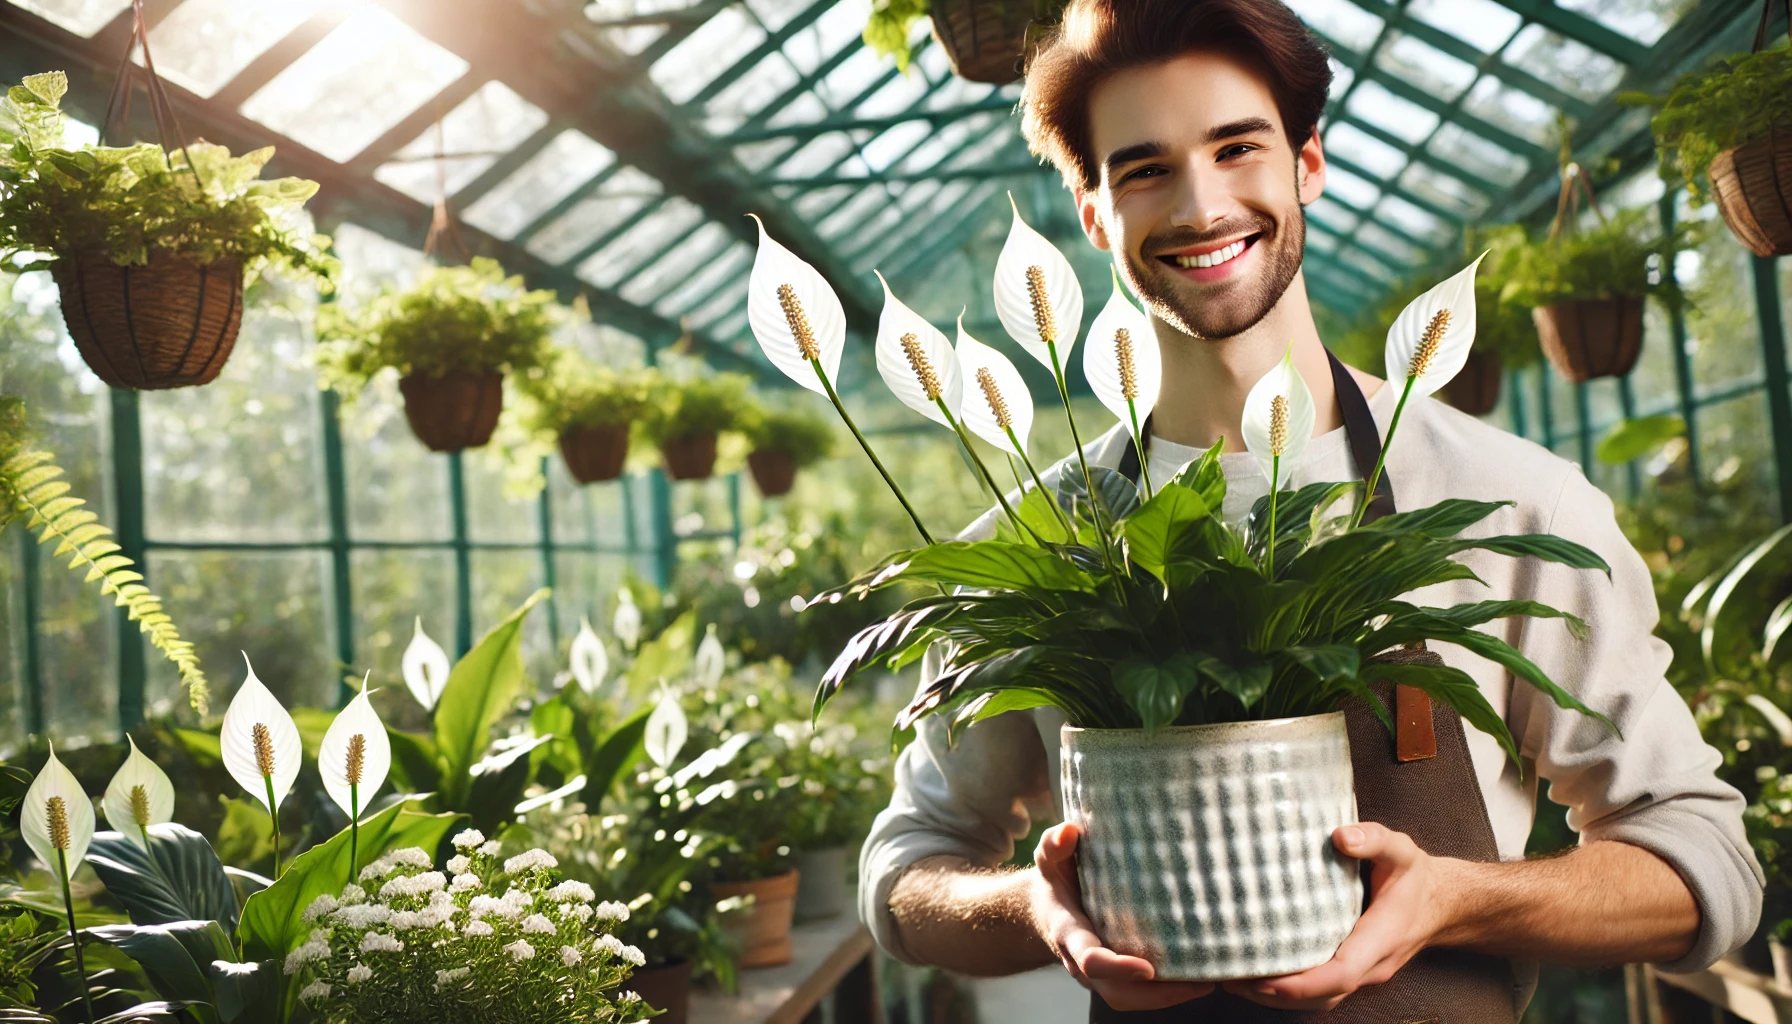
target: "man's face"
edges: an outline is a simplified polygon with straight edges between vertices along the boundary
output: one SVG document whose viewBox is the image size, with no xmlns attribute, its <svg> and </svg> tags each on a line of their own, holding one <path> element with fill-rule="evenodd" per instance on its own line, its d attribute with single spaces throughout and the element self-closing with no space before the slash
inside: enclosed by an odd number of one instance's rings
<svg viewBox="0 0 1792 1024">
<path fill-rule="evenodd" d="M 1323 158 L 1316 136 L 1297 149 L 1288 143 L 1273 95 L 1255 67 L 1219 53 L 1197 53 L 1115 74 L 1097 87 L 1089 102 L 1092 149 L 1100 188 L 1078 197 L 1084 227 L 1095 245 L 1118 253 L 1123 273 L 1154 315 L 1189 335 L 1211 339 L 1228 338 L 1249 329 L 1270 313 L 1300 269 L 1304 240 L 1303 204 L 1317 198 L 1323 188 Z"/>
</svg>

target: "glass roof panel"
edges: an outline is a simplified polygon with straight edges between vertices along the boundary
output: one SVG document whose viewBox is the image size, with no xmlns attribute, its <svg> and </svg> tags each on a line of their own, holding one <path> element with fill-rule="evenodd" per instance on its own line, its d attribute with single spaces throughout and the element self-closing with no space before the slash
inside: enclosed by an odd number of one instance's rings
<svg viewBox="0 0 1792 1024">
<path fill-rule="evenodd" d="M 1338 244 L 1337 238 L 1333 235 L 1322 230 L 1308 232 L 1305 242 L 1306 249 L 1329 255 L 1335 252 Z"/>
<path fill-rule="evenodd" d="M 1428 166 L 1415 162 L 1400 176 L 1399 183 L 1408 192 L 1455 212 L 1465 219 L 1477 219 L 1487 208 L 1490 200 L 1485 195 L 1465 184 L 1459 179 Z"/>
<path fill-rule="evenodd" d="M 931 82 L 915 71 L 912 64 L 909 73 L 899 75 L 887 82 L 855 109 L 856 116 L 867 118 L 885 117 L 901 113 L 909 109 L 928 92 Z"/>
<path fill-rule="evenodd" d="M 899 124 L 873 138 L 862 150 L 863 157 L 873 171 L 882 171 L 888 167 L 933 133 L 932 127 L 925 121 L 912 121 Z"/>
<path fill-rule="evenodd" d="M 745 304 L 744 299 L 747 287 L 747 279 L 741 278 L 715 292 L 714 297 L 693 309 L 686 318 L 691 325 L 700 329 L 707 329 L 719 319 L 726 316 Z"/>
<path fill-rule="evenodd" d="M 1696 5 L 1685 0 L 1556 0 L 1557 6 L 1585 15 L 1647 46 L 1652 46 L 1675 24 Z"/>
<path fill-rule="evenodd" d="M 743 123 L 800 80 L 798 72 L 782 54 L 773 53 L 761 60 L 707 103 L 705 124 L 711 133 L 721 135 L 732 133 Z"/>
<path fill-rule="evenodd" d="M 1470 91 L 1463 103 L 1464 109 L 1488 122 L 1513 134 L 1541 145 L 1548 145 L 1555 133 L 1556 109 L 1525 92 L 1508 86 L 1491 76 L 1483 76 Z"/>
<path fill-rule="evenodd" d="M 792 150 L 797 144 L 797 139 L 784 137 L 768 139 L 757 142 L 743 144 L 734 148 L 735 158 L 748 170 L 756 173 L 763 170 L 773 162 Z"/>
<path fill-rule="evenodd" d="M 583 11 L 587 18 L 598 23 L 682 10 L 704 0 L 587 0 Z M 639 54 L 664 34 L 666 28 L 660 24 L 640 24 L 636 25 L 607 27 L 602 30 L 608 41 L 629 55 Z"/>
<path fill-rule="evenodd" d="M 1335 228 L 1346 231 L 1352 228 L 1360 218 L 1360 211 L 1346 207 L 1330 196 L 1322 196 L 1306 208 L 1310 215 L 1317 215 L 1325 222 Z M 1334 169 L 1328 168 L 1327 183 L 1329 189 L 1335 175 Z"/>
<path fill-rule="evenodd" d="M 550 263 L 559 264 L 566 262 L 600 236 L 619 227 L 664 193 L 658 180 L 630 165 L 624 165 L 611 174 L 590 194 L 579 201 L 570 209 L 535 233 L 526 243 L 526 249 Z"/>
<path fill-rule="evenodd" d="M 1328 63 L 1331 68 L 1333 76 L 1329 92 L 1329 99 L 1334 103 L 1348 91 L 1350 86 L 1354 81 L 1355 73 L 1353 69 L 1343 64 L 1334 58 L 1328 58 Z"/>
<path fill-rule="evenodd" d="M 794 210 L 803 217 L 811 220 L 824 215 L 837 204 L 844 201 L 857 190 L 853 185 L 837 185 L 825 188 L 808 190 L 797 194 L 792 203 Z"/>
<path fill-rule="evenodd" d="M 1522 25 L 1523 19 L 1518 13 L 1493 0 L 1414 0 L 1407 9 L 1408 15 L 1433 27 L 1450 34 L 1484 52 L 1497 52 Z"/>
<path fill-rule="evenodd" d="M 499 237 L 510 238 L 577 188 L 611 165 L 616 160 L 613 152 L 577 130 L 567 128 L 507 178 L 466 208 L 462 217 L 468 222 Z"/>
<path fill-rule="evenodd" d="M 1399 227 L 1409 236 L 1439 244 L 1447 240 L 1451 233 L 1449 227 L 1438 217 L 1396 196 L 1389 195 L 1384 197 L 1369 219 Z"/>
<path fill-rule="evenodd" d="M 1431 154 L 1480 177 L 1504 185 L 1515 184 L 1528 169 L 1529 165 L 1523 157 L 1456 124 L 1452 123 L 1441 126 L 1426 147 Z"/>
<path fill-rule="evenodd" d="M 766 33 L 756 19 L 739 6 L 724 7 L 655 62 L 649 70 L 650 77 L 674 103 L 686 103 L 706 86 L 763 42 Z"/>
<path fill-rule="evenodd" d="M 720 224 L 710 220 L 688 236 L 672 244 L 665 254 L 637 273 L 621 287 L 619 295 L 627 301 L 646 306 L 669 290 L 674 288 L 724 250 L 734 236 Z"/>
<path fill-rule="evenodd" d="M 1625 67 L 1612 58 L 1577 41 L 1565 38 L 1538 24 L 1528 26 L 1514 38 L 1503 58 L 1507 64 L 1525 69 L 1540 79 L 1570 94 L 1590 102 L 1600 99 L 1619 83 Z"/>
<path fill-rule="evenodd" d="M 844 132 L 835 131 L 816 136 L 776 168 L 777 176 L 784 179 L 802 178 L 820 175 L 855 151 L 856 146 L 851 136 Z"/>
<path fill-rule="evenodd" d="M 336 161 L 348 161 L 456 79 L 468 72 L 468 62 L 429 40 L 381 7 L 360 7 L 325 38 L 270 80 L 241 106 L 243 114 Z"/>
<path fill-rule="evenodd" d="M 1346 108 L 1350 114 L 1402 139 L 1417 143 L 1429 136 L 1439 123 L 1438 114 L 1394 94 L 1375 81 L 1363 81 L 1353 92 Z"/>
<path fill-rule="evenodd" d="M 682 236 L 704 220 L 702 209 L 681 197 L 673 196 L 578 266 L 577 273 L 580 278 L 599 287 L 611 287 L 646 261 L 660 254 L 671 241 Z"/>
<path fill-rule="evenodd" d="M 886 204 L 889 197 L 881 185 L 873 185 L 861 189 L 852 199 L 828 216 L 817 225 L 816 230 L 829 241 L 834 241 L 848 231 L 860 226 L 873 211 Z"/>
<path fill-rule="evenodd" d="M 548 115 L 504 84 L 495 80 L 487 82 L 441 119 L 441 143 L 446 191 L 451 197 L 490 167 L 502 154 L 515 148 L 547 124 Z M 437 147 L 436 131 L 433 125 L 397 152 L 394 160 L 381 165 L 375 172 L 376 179 L 422 202 L 434 203 L 437 191 L 437 172 L 434 157 Z"/>
<path fill-rule="evenodd" d="M 1475 66 L 1441 51 L 1409 35 L 1395 31 L 1389 33 L 1385 44 L 1378 52 L 1376 63 L 1382 70 L 1441 99 L 1452 100 L 1473 82 L 1477 74 Z"/>
<path fill-rule="evenodd" d="M 914 174 L 934 166 L 976 135 L 1006 134 L 998 131 L 1006 120 L 1000 112 L 988 112 L 961 118 L 946 125 L 930 137 L 898 165 L 898 172 Z"/>
<path fill-rule="evenodd" d="M 1382 19 L 1346 0 L 1290 0 L 1289 5 L 1303 20 L 1326 36 L 1347 48 L 1364 53 L 1373 44 L 1384 24 Z"/>
<path fill-rule="evenodd" d="M 248 64 L 322 8 L 328 0 L 185 0 L 150 31 L 150 42 L 159 75 L 202 96 L 209 97 L 242 71 Z"/>
<path fill-rule="evenodd" d="M 1406 154 L 1348 123 L 1339 123 L 1332 126 L 1324 135 L 1324 149 L 1330 155 L 1340 157 L 1384 178 L 1397 174 L 1408 163 Z"/>
<path fill-rule="evenodd" d="M 1424 250 L 1399 237 L 1379 224 L 1370 221 L 1360 225 L 1354 232 L 1355 237 L 1377 251 L 1409 265 L 1419 264 L 1423 260 Z"/>
<path fill-rule="evenodd" d="M 746 6 L 768 31 L 777 31 L 808 6 L 808 0 L 747 0 Z"/>
<path fill-rule="evenodd" d="M 1380 193 L 1380 186 L 1335 166 L 1331 166 L 1326 169 L 1325 192 L 1360 210 L 1366 210 L 1373 206 Z"/>
<path fill-rule="evenodd" d="M 786 56 L 805 76 L 860 37 L 870 14 L 870 4 L 858 2 L 840 2 L 833 4 L 814 22 L 785 41 L 781 48 Z M 798 3 L 799 10 L 813 0 Z"/>
<path fill-rule="evenodd" d="M 886 73 L 894 70 L 887 59 L 868 48 L 860 47 L 855 53 L 822 78 L 814 88 L 814 94 L 827 104 L 836 108 L 842 107 Z"/>
<path fill-rule="evenodd" d="M 14 4 L 82 37 L 90 37 L 103 28 L 119 14 L 130 7 L 131 0 L 10 0 Z"/>
<path fill-rule="evenodd" d="M 676 317 L 685 313 L 748 269 L 752 261 L 753 249 L 744 242 L 737 242 L 724 252 L 707 260 L 687 278 L 654 303 L 654 311 L 665 317 Z"/>
</svg>

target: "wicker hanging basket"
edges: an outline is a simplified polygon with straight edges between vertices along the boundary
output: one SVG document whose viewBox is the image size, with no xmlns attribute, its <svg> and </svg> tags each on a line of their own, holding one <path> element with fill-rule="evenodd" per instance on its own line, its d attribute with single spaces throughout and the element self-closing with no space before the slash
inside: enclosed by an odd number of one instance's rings
<svg viewBox="0 0 1792 1024">
<path fill-rule="evenodd" d="M 1731 233 L 1758 257 L 1792 256 L 1792 126 L 1770 132 L 1764 137 L 1721 153 L 1713 159 L 1708 172 L 1719 210 Z"/>
<path fill-rule="evenodd" d="M 793 488 L 797 468 L 794 461 L 788 453 L 777 449 L 760 449 L 748 454 L 748 464 L 756 485 L 762 496 L 768 498 L 781 497 L 788 494 Z"/>
<path fill-rule="evenodd" d="M 1463 369 L 1441 389 L 1442 397 L 1455 408 L 1474 416 L 1485 416 L 1492 412 L 1498 404 L 1502 383 L 1502 368 L 1499 356 L 1492 352 L 1471 350 Z"/>
<path fill-rule="evenodd" d="M 621 476 L 629 447 L 630 432 L 628 423 L 608 426 L 571 428 L 561 435 L 559 445 L 570 474 L 581 485 L 615 480 Z"/>
<path fill-rule="evenodd" d="M 1619 296 L 1607 299 L 1572 300 L 1534 309 L 1533 317 L 1538 329 L 1542 349 L 1554 368 L 1571 383 L 1583 383 L 1599 377 L 1623 377 L 1632 371 L 1640 354 L 1643 332 L 1644 300 L 1642 296 Z"/>
<path fill-rule="evenodd" d="M 932 0 L 930 11 L 934 37 L 940 44 L 954 72 L 966 80 L 997 85 L 1009 84 L 1021 78 L 1032 25 L 1049 17 L 1064 4 L 1040 0 Z"/>
<path fill-rule="evenodd" d="M 153 252 L 145 266 L 117 266 L 101 253 L 91 252 L 60 258 L 50 268 L 61 294 L 64 319 L 80 354 L 101 380 L 112 387 L 157 390 L 208 384 L 217 377 L 234 347 L 241 326 L 244 271 L 239 260 L 221 260 L 205 265 Z"/>
<path fill-rule="evenodd" d="M 452 371 L 439 377 L 415 374 L 400 379 L 400 388 L 405 400 L 405 414 L 415 435 L 432 451 L 449 453 L 486 445 L 493 433 L 503 406 L 502 375 L 496 371 Z"/>
<path fill-rule="evenodd" d="M 662 455 L 667 476 L 674 480 L 697 480 L 712 477 L 716 458 L 717 434 L 710 432 L 686 435 L 666 440 L 662 445 Z"/>
</svg>

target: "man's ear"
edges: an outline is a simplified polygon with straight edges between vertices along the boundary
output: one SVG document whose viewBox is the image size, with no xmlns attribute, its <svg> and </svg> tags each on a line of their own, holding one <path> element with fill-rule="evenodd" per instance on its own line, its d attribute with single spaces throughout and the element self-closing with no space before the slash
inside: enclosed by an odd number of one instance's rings
<svg viewBox="0 0 1792 1024">
<path fill-rule="evenodd" d="M 1099 193 L 1079 188 L 1072 191 L 1078 207 L 1079 220 L 1086 235 L 1096 248 L 1103 251 L 1110 251 L 1112 247 L 1100 215 L 1098 199 Z"/>
<path fill-rule="evenodd" d="M 1324 192 L 1326 164 L 1319 132 L 1316 125 L 1297 155 L 1297 186 L 1301 205 L 1308 205 L 1317 200 Z"/>
</svg>

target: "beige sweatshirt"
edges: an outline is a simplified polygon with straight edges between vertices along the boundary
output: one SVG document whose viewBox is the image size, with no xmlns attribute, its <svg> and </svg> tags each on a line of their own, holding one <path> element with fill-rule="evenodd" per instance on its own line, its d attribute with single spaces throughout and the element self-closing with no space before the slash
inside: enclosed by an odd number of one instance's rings
<svg viewBox="0 0 1792 1024">
<path fill-rule="evenodd" d="M 1582 840 L 1624 840 L 1656 853 L 1679 870 L 1703 913 L 1694 950 L 1665 969 L 1688 972 L 1706 967 L 1753 935 L 1761 911 L 1763 875 L 1745 838 L 1741 794 L 1713 776 L 1721 755 L 1703 742 L 1689 709 L 1664 677 L 1671 650 L 1651 634 L 1659 616 L 1648 569 L 1615 522 L 1612 503 L 1572 462 L 1430 398 L 1410 401 L 1386 464 L 1399 509 L 1412 510 L 1449 498 L 1515 501 L 1471 529 L 1474 535 L 1553 533 L 1589 547 L 1613 566 L 1610 581 L 1604 574 L 1473 550 L 1460 556 L 1488 585 L 1459 580 L 1413 592 L 1414 603 L 1439 606 L 1490 599 L 1532 599 L 1581 616 L 1591 629 L 1587 640 L 1575 640 L 1560 621 L 1499 620 L 1482 627 L 1517 647 L 1559 683 L 1618 724 L 1621 740 L 1596 720 L 1559 708 L 1500 667 L 1452 644 L 1432 645 L 1447 663 L 1469 673 L 1512 731 L 1524 761 L 1522 777 L 1491 737 L 1469 727 L 1469 746 L 1502 858 L 1520 859 L 1532 825 L 1537 781 L 1544 780 Z M 894 799 L 877 820 L 860 856 L 860 911 L 882 948 L 910 963 L 887 907 L 892 887 L 904 868 L 930 855 L 957 855 L 986 867 L 1002 863 L 1036 820 L 1061 821 L 1058 710 L 1042 709 L 999 716 L 970 728 L 949 748 L 941 720 L 929 717 L 896 765 Z M 1359 479 L 1342 428 L 1314 438 L 1292 483 Z M 1229 491 L 1224 513 L 1235 522 L 1268 487 L 1252 456 L 1242 453 L 1223 456 Z M 1117 427 L 1086 446 L 1090 464 L 1118 466 L 1127 438 Z M 1151 444 L 1153 480 L 1168 479 L 1175 458 L 1191 450 L 1158 442 Z M 1383 386 L 1369 402 L 1384 435 L 1398 389 Z M 1535 982 L 1535 966 L 1516 965 L 1522 1006 Z M 993 534 L 993 510 L 964 531 L 966 540 Z"/>
</svg>

